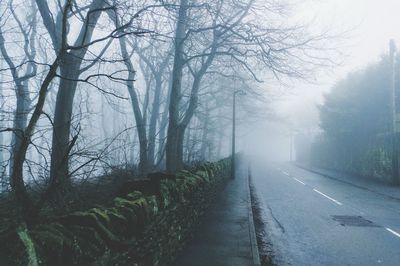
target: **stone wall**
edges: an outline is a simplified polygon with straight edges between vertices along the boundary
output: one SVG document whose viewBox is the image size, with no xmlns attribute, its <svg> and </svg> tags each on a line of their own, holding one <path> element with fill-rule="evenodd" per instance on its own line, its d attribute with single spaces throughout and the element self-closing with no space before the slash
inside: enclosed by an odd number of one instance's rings
<svg viewBox="0 0 400 266">
<path fill-rule="evenodd" d="M 162 179 L 159 184 L 159 191 L 158 195 L 145 194 L 138 191 L 132 191 L 126 195 L 115 198 L 111 206 L 93 208 L 86 211 L 75 212 L 65 216 L 54 218 L 47 222 L 36 226 L 28 232 L 36 254 L 30 254 L 32 251 L 21 238 L 21 233 L 15 232 L 2 237 L 0 245 L 0 261 L 6 265 L 32 265 L 32 258 L 37 259 L 39 265 L 168 265 L 185 245 L 206 210 L 224 182 L 228 178 L 230 170 L 230 159 L 226 159 L 213 163 L 205 163 L 197 166 L 188 171 L 184 170 L 176 174 L 174 178 Z"/>
</svg>

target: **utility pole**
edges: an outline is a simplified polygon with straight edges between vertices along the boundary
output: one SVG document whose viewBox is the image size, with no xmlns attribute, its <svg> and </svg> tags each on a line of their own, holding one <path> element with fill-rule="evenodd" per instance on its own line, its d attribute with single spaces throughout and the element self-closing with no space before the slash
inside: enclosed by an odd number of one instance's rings
<svg viewBox="0 0 400 266">
<path fill-rule="evenodd" d="M 397 103 L 396 78 L 396 64 L 395 60 L 396 50 L 396 46 L 394 40 L 390 40 L 389 48 L 390 52 L 391 81 L 391 99 L 392 121 L 392 135 L 391 133 L 392 139 L 392 178 L 393 184 L 398 185 L 400 180 L 399 175 L 400 171 L 399 170 L 399 149 L 398 147 L 399 143 L 400 121 L 400 113 L 398 110 L 400 107 Z"/>
</svg>

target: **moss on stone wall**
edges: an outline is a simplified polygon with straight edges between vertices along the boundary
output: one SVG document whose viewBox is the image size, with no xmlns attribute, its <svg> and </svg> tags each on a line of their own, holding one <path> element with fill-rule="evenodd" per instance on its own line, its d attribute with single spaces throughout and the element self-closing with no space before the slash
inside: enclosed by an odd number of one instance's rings
<svg viewBox="0 0 400 266">
<path fill-rule="evenodd" d="M 30 236 L 29 241 L 21 241 L 21 232 L 9 232 L 1 238 L 0 249 L 0 260 L 8 265 L 27 265 L 33 258 L 32 253 L 40 265 L 165 265 L 171 262 L 176 254 L 181 250 L 223 182 L 228 175 L 230 167 L 230 160 L 226 159 L 215 163 L 206 163 L 199 165 L 188 171 L 182 171 L 176 174 L 176 178 L 161 180 L 160 189 L 161 199 L 156 195 L 146 195 L 137 191 L 133 191 L 122 197 L 115 198 L 111 207 L 99 207 L 51 219 L 48 223 L 38 225 L 25 233 Z M 34 250 L 26 244 L 34 245 Z"/>
</svg>

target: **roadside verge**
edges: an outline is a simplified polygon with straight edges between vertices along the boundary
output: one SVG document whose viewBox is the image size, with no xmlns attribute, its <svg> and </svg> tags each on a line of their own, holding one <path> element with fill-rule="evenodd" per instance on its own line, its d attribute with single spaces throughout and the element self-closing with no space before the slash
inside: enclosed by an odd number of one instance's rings
<svg viewBox="0 0 400 266">
<path fill-rule="evenodd" d="M 253 261 L 253 265 L 256 266 L 261 266 L 260 258 L 259 249 L 257 241 L 256 231 L 254 223 L 253 206 L 253 204 L 251 194 L 251 190 L 250 186 L 251 186 L 250 182 L 251 172 L 250 165 L 248 168 L 247 182 L 248 198 L 248 210 L 249 226 L 249 230 L 251 245 Z"/>
<path fill-rule="evenodd" d="M 267 230 L 268 222 L 264 220 L 268 217 L 266 216 L 261 203 L 256 191 L 252 183 L 251 169 L 249 166 L 248 171 L 249 211 L 249 221 L 252 238 L 254 243 L 252 241 L 252 248 L 258 250 L 253 254 L 253 258 L 257 258 L 254 265 L 258 265 L 267 266 L 276 265 L 274 262 L 274 253 L 272 249 L 272 244 L 268 241 L 270 241 L 269 235 L 267 234 Z"/>
</svg>

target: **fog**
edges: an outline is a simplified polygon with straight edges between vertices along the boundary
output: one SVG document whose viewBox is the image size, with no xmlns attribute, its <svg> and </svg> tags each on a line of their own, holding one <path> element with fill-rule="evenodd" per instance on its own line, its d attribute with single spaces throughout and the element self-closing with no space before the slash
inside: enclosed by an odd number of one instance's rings
<svg viewBox="0 0 400 266">
<path fill-rule="evenodd" d="M 370 0 L 358 0 L 354 1 L 338 0 L 324 0 L 320 1 L 304 1 L 294 4 L 291 11 L 295 14 L 294 19 L 311 22 L 313 31 L 328 30 L 338 35 L 332 41 L 339 52 L 334 59 L 335 65 L 320 69 L 308 80 L 289 80 L 285 86 L 279 83 L 272 86 L 269 84 L 265 85 L 267 92 L 278 96 L 271 106 L 277 117 L 271 121 L 264 121 L 253 124 L 254 128 L 253 133 L 247 135 L 241 142 L 243 149 L 250 154 L 254 152 L 259 156 L 274 161 L 290 161 L 290 154 L 291 136 L 301 133 L 308 134 L 313 137 L 321 133 L 320 123 L 319 106 L 324 103 L 324 95 L 330 92 L 337 82 L 345 78 L 349 73 L 361 71 L 371 64 L 377 63 L 383 56 L 389 52 L 389 40 L 400 41 L 400 35 L 397 9 L 400 8 L 400 2 L 393 0 L 378 1 Z"/>
<path fill-rule="evenodd" d="M 204 235 L 227 240 L 228 244 L 209 250 L 252 251 L 237 260 L 255 257 L 252 217 L 261 229 L 257 234 L 267 234 L 277 245 L 257 240 L 269 250 L 280 249 L 283 265 L 368 265 L 378 263 L 398 265 L 399 244 L 387 236 L 374 235 L 384 233 L 400 238 L 399 212 L 400 186 L 400 5 L 398 0 L 59 0 L 0 0 L 0 265 L 11 265 L 118 265 L 168 265 L 182 248 L 208 207 L 215 207 L 213 214 L 222 222 L 217 236 L 213 227 Z M 365 227 L 365 231 L 351 230 L 358 225 Z M 263 261 L 270 265 L 277 255 Z M 15 245 L 5 248 L 11 238 Z M 243 265 L 260 265 L 254 261 Z M 373 246 L 380 239 L 379 247 Z"/>
<path fill-rule="evenodd" d="M 68 200 L 64 192 L 88 180 L 95 181 L 122 171 L 126 176 L 145 177 L 150 173 L 160 171 L 172 174 L 201 162 L 225 158 L 236 152 L 256 155 L 266 161 L 291 161 L 322 167 L 329 167 L 358 174 L 389 178 L 395 166 L 396 145 L 398 125 L 399 59 L 398 52 L 389 50 L 389 41 L 393 39 L 393 48 L 400 39 L 398 12 L 400 4 L 397 0 L 342 0 L 300 1 L 296 0 L 202 1 L 183 0 L 159 1 L 80 0 L 46 1 L 0 0 L 0 158 L 1 192 L 14 194 L 21 209 L 32 209 L 32 191 L 41 195 L 38 204 L 55 202 L 62 209 Z"/>
</svg>

